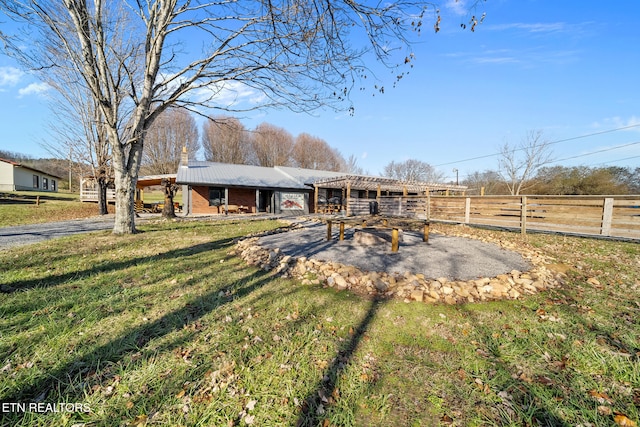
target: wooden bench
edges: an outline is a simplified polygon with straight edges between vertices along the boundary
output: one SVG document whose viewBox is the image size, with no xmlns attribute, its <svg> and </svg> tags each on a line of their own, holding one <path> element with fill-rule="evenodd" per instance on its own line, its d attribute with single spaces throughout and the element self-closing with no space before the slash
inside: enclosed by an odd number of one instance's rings
<svg viewBox="0 0 640 427">
<path fill-rule="evenodd" d="M 230 204 L 226 206 L 226 214 L 231 213 L 239 213 L 240 211 L 240 209 L 238 205 L 234 205 Z"/>
</svg>

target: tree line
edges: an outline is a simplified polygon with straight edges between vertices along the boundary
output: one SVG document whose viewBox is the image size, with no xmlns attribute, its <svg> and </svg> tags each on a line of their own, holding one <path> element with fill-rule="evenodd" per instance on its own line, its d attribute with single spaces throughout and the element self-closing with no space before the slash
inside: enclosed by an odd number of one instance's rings
<svg viewBox="0 0 640 427">
<path fill-rule="evenodd" d="M 247 129 L 239 119 L 229 116 L 215 116 L 206 120 L 200 133 L 194 117 L 186 110 L 168 109 L 157 119 L 147 132 L 145 140 L 145 146 L 140 173 L 144 175 L 167 174 L 176 173 L 180 160 L 182 150 L 185 146 L 192 160 L 201 149 L 206 161 L 224 163 L 253 165 L 269 167 L 278 166 L 286 166 L 351 173 L 357 172 L 357 162 L 352 155 L 347 161 L 338 150 L 330 146 L 324 139 L 303 132 L 295 137 L 284 128 L 265 122 L 260 124 L 254 129 Z"/>
</svg>

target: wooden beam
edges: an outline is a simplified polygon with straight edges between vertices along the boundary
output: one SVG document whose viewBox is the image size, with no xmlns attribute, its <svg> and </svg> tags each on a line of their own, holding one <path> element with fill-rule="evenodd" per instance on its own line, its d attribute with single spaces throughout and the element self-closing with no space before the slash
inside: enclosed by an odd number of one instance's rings
<svg viewBox="0 0 640 427">
<path fill-rule="evenodd" d="M 522 196 L 521 203 L 521 233 L 523 236 L 526 235 L 526 231 L 527 203 L 527 198 L 526 196 Z"/>
<path fill-rule="evenodd" d="M 332 233 L 331 229 L 332 225 L 332 221 L 330 220 L 328 220 L 327 223 L 327 241 L 330 241 L 332 237 Z"/>
<path fill-rule="evenodd" d="M 344 236 L 345 224 L 342 220 L 340 223 L 340 225 L 339 240 L 342 241 L 344 240 Z"/>
</svg>

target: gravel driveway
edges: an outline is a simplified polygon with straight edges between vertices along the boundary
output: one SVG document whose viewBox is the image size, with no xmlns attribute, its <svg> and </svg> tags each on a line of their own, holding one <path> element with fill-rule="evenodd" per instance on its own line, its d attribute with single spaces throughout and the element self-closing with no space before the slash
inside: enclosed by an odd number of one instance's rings
<svg viewBox="0 0 640 427">
<path fill-rule="evenodd" d="M 83 219 L 18 226 L 4 227 L 0 228 L 0 250 L 27 244 L 35 243 L 55 238 L 82 233 L 112 229 L 114 225 L 114 215 L 99 216 Z"/>
</svg>

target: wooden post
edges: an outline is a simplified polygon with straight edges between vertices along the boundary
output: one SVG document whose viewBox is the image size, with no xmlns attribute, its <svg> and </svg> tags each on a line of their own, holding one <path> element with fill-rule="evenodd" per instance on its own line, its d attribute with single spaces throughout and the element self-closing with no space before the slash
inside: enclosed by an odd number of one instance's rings
<svg viewBox="0 0 640 427">
<path fill-rule="evenodd" d="M 465 224 L 469 224 L 470 220 L 470 212 L 471 198 L 469 197 L 468 196 L 465 200 Z"/>
<path fill-rule="evenodd" d="M 36 200 L 36 206 L 39 206 L 40 204 L 40 197 L 41 196 L 37 195 Z"/>
<path fill-rule="evenodd" d="M 522 196 L 521 201 L 521 233 L 523 236 L 526 235 L 526 226 L 527 206 L 527 198 L 526 196 Z"/>
<path fill-rule="evenodd" d="M 483 186 L 481 187 L 481 191 L 480 195 L 483 196 L 485 195 L 485 187 Z"/>
<path fill-rule="evenodd" d="M 342 220 L 340 223 L 340 225 L 339 240 L 342 241 L 344 240 L 344 236 L 345 224 Z"/>
<path fill-rule="evenodd" d="M 314 186 L 314 202 L 313 211 L 314 213 L 318 213 L 318 193 L 319 189 L 317 185 L 315 183 Z"/>
<path fill-rule="evenodd" d="M 427 219 L 424 224 L 423 241 L 424 242 L 428 242 L 429 238 L 429 233 L 430 223 Z"/>
<path fill-rule="evenodd" d="M 611 227 L 613 215 L 614 198 L 604 198 L 603 210 L 601 231 L 601 235 L 606 236 L 611 236 Z"/>
<path fill-rule="evenodd" d="M 330 220 L 328 220 L 327 223 L 327 241 L 330 241 L 332 237 L 332 233 L 331 229 L 332 225 L 332 221 Z"/>
<path fill-rule="evenodd" d="M 351 190 L 351 185 L 350 181 L 347 182 L 346 193 L 346 208 L 345 206 L 346 212 L 346 216 L 350 216 L 350 212 L 351 210 L 350 206 Z"/>
<path fill-rule="evenodd" d="M 397 252 L 399 248 L 399 232 L 397 227 L 392 228 L 392 249 L 391 247 L 392 252 Z"/>
</svg>

